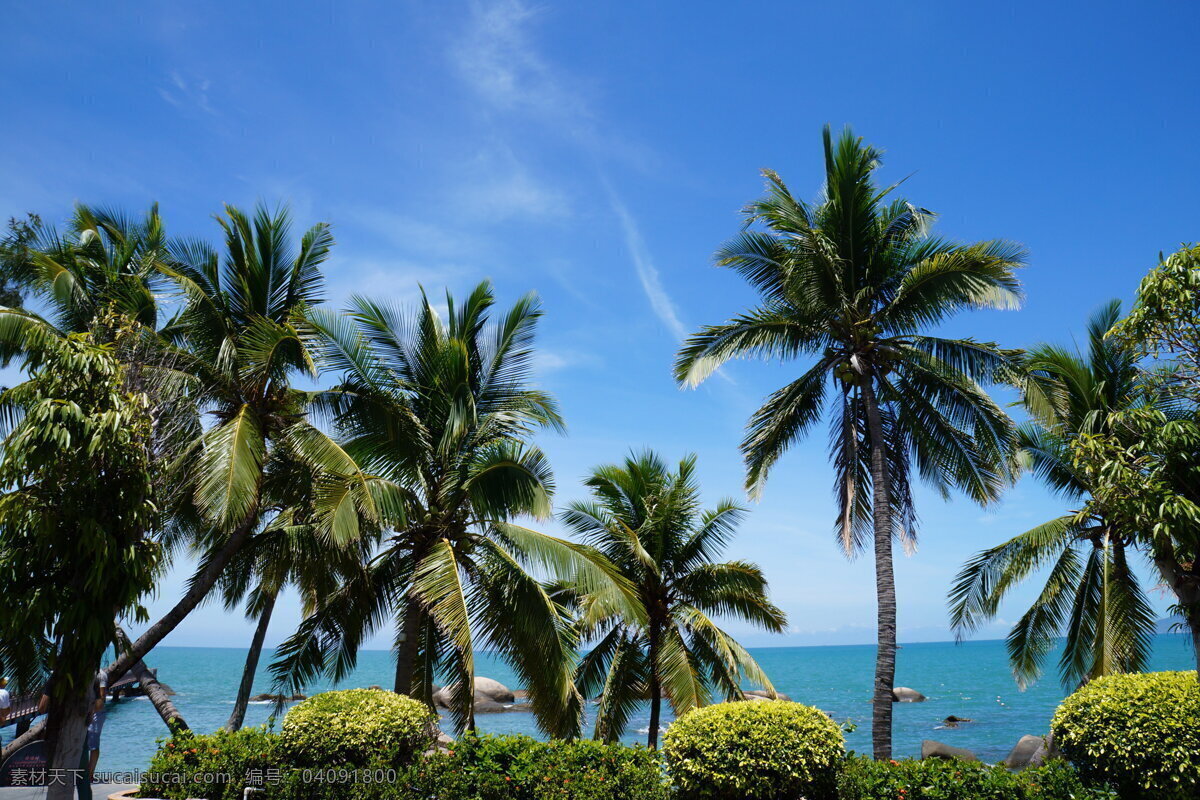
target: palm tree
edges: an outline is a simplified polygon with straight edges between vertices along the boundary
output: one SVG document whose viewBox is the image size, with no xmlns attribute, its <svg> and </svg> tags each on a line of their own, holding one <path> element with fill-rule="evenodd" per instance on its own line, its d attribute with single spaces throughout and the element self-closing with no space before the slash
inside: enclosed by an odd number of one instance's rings
<svg viewBox="0 0 1200 800">
<path fill-rule="evenodd" d="M 637 592 L 636 615 L 631 617 L 595 604 L 585 592 L 578 599 L 579 625 L 583 639 L 593 645 L 578 665 L 577 682 L 584 696 L 600 696 L 595 732 L 596 739 L 618 741 L 636 704 L 650 700 L 649 747 L 657 747 L 662 701 L 665 695 L 677 716 L 710 702 L 713 688 L 729 700 L 745 700 L 741 685 L 743 677 L 774 693 L 771 683 L 752 656 L 714 622 L 710 615 L 737 618 L 776 633 L 786 628 L 786 615 L 766 598 L 766 581 L 757 565 L 742 561 L 714 562 L 734 533 L 746 510 L 725 499 L 711 510 L 701 510 L 694 455 L 686 456 L 672 472 L 657 454 L 647 452 L 626 458 L 624 464 L 597 467 L 586 481 L 594 500 L 572 503 L 560 516 L 565 524 L 614 564 Z"/>
<path fill-rule="evenodd" d="M 1124 530 L 1093 503 L 1087 513 L 1072 512 L 1042 524 L 970 559 L 960 572 L 950 594 L 951 621 L 960 638 L 994 616 L 1010 590 L 1038 569 L 1050 567 L 1042 592 L 1008 634 L 1008 650 L 1015 677 L 1023 686 L 1040 676 L 1044 661 L 1057 636 L 1066 637 L 1059 665 L 1064 686 L 1070 688 L 1104 674 L 1141 671 L 1147 666 L 1155 624 L 1154 612 L 1128 562 L 1128 551 L 1136 545 L 1137 531 Z M 1019 429 L 1022 464 L 1066 500 L 1083 506 L 1090 493 L 1087 479 L 1072 466 L 1071 443 L 1079 437 L 1114 433 L 1116 415 L 1147 403 L 1145 380 L 1134 349 L 1107 335 L 1120 318 L 1120 301 L 1112 301 L 1090 318 L 1086 355 L 1044 343 L 1027 354 L 1020 376 L 1021 404 L 1033 420 Z"/>
<path fill-rule="evenodd" d="M 317 375 L 304 314 L 321 300 L 323 285 L 322 266 L 334 241 L 326 223 L 310 227 L 293 250 L 288 211 L 259 208 L 251 216 L 230 205 L 217 220 L 224 233 L 224 257 L 204 241 L 182 240 L 169 244 L 171 259 L 160 270 L 175 283 L 185 303 L 182 312 L 162 329 L 162 337 L 172 343 L 179 369 L 195 378 L 195 405 L 209 415 L 211 423 L 170 467 L 186 494 L 174 512 L 176 528 L 204 555 L 182 598 L 108 667 L 109 677 L 119 676 L 167 635 L 208 595 L 228 563 L 260 525 L 269 505 L 267 490 L 274 473 L 286 473 L 297 459 L 314 462 L 324 458 L 339 459 L 338 449 L 306 421 L 307 395 L 290 385 L 295 374 Z"/>
<path fill-rule="evenodd" d="M 731 357 L 812 358 L 806 372 L 770 396 L 751 419 L 742 445 L 750 494 L 759 495 L 772 465 L 827 412 L 832 422 L 831 454 L 835 467 L 839 541 L 849 555 L 873 539 L 878 609 L 878 646 L 873 699 L 873 746 L 875 758 L 889 758 L 896 642 L 896 610 L 892 550 L 893 538 L 911 539 L 915 527 L 910 467 L 945 496 L 955 487 L 982 504 L 995 498 L 1009 477 L 1013 424 L 980 386 L 1006 364 L 1007 355 L 991 343 L 932 336 L 924 332 L 958 311 L 974 308 L 1016 308 L 1021 297 L 1014 271 L 1024 258 L 1021 248 L 998 240 L 962 245 L 929 235 L 932 213 L 901 199 L 887 200 L 895 187 L 879 189 L 872 178 L 882 155 L 846 130 L 835 142 L 827 126 L 824 132 L 826 182 L 820 201 L 810 204 L 796 199 L 778 175 L 767 170 L 768 195 L 746 208 L 746 230 L 717 251 L 717 265 L 732 267 L 761 294 L 762 304 L 722 325 L 707 326 L 687 340 L 676 361 L 676 378 L 694 387 Z"/>
<path fill-rule="evenodd" d="M 293 692 L 321 671 L 340 679 L 353 667 L 360 642 L 387 620 L 395 622 L 395 691 L 431 703 L 436 678 L 447 673 L 455 682 L 451 712 L 459 728 L 474 728 L 473 684 L 476 648 L 487 645 L 505 656 L 529 691 L 532 710 L 543 729 L 555 736 L 577 736 L 583 707 L 572 682 L 574 647 L 568 615 L 525 567 L 568 569 L 598 594 L 616 585 L 585 548 L 514 524 L 517 516 L 549 517 L 554 480 L 544 453 L 529 441 L 536 430 L 563 428 L 554 399 L 529 385 L 533 336 L 541 313 L 536 298 L 530 294 L 493 320 L 493 288 L 485 281 L 459 306 L 448 294 L 444 319 L 426 297 L 413 315 L 360 298 L 353 299 L 348 314 L 314 313 L 311 318 L 326 338 L 325 363 L 344 374 L 341 384 L 318 398 L 360 474 L 388 500 L 381 548 L 360 579 L 329 596 L 282 647 L 274 669 L 279 687 Z M 354 519 L 352 495 L 330 488 L 323 496 L 329 519 Z"/>
<path fill-rule="evenodd" d="M 320 599 L 336 591 L 338 586 L 358 578 L 372 542 L 368 537 L 357 537 L 347 542 L 336 542 L 311 520 L 312 487 L 320 483 L 321 477 L 297 464 L 288 483 L 297 504 L 283 507 L 262 529 L 251 536 L 222 573 L 219 584 L 226 608 L 232 611 L 244 602 L 247 617 L 256 623 L 234 706 L 226 725 L 227 730 L 238 731 L 244 721 L 258 665 L 277 599 L 285 587 L 292 586 L 299 592 L 305 614 L 315 613 Z"/>
</svg>

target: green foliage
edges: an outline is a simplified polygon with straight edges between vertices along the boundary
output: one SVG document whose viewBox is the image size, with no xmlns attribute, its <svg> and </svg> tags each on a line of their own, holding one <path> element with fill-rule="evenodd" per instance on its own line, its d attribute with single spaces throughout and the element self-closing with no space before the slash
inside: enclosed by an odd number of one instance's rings
<svg viewBox="0 0 1200 800">
<path fill-rule="evenodd" d="M 178 800 L 197 798 L 204 800 L 241 800 L 245 786 L 260 782 L 265 785 L 269 771 L 282 774 L 284 767 L 278 736 L 261 727 L 243 729 L 233 733 L 222 730 L 206 735 L 195 734 L 190 731 L 179 733 L 161 743 L 147 770 L 140 789 L 141 796 Z"/>
<path fill-rule="evenodd" d="M 0 412 L 10 426 L 0 461 L 0 530 L 0 585 L 19 602 L 9 603 L 0 617 L 0 667 L 15 669 L 20 679 L 39 643 L 59 642 L 45 665 L 56 674 L 50 699 L 52 711 L 67 702 L 82 704 L 104 651 L 115 638 L 115 615 L 139 615 L 141 598 L 152 589 L 158 572 L 160 547 L 149 537 L 157 516 L 150 470 L 152 426 L 148 394 L 134 390 L 112 344 L 98 343 L 93 335 L 79 334 L 49 341 L 29 358 L 30 379 L 0 395 Z"/>
<path fill-rule="evenodd" d="M 295 767 L 363 767 L 380 760 L 395 767 L 409 764 L 433 744 L 436 718 L 425 704 L 411 698 L 380 690 L 355 689 L 320 693 L 292 708 L 285 717 L 281 732 L 281 751 Z"/>
<path fill-rule="evenodd" d="M 938 759 L 890 761 L 878 761 L 852 756 L 843 764 L 838 780 L 838 800 L 1115 800 L 1115 795 L 1107 790 L 1086 788 L 1078 775 L 1068 764 L 1057 762 L 1015 773 L 1003 767 Z"/>
<path fill-rule="evenodd" d="M 1175 359 L 1168 369 L 1169 382 L 1187 391 L 1194 400 L 1200 400 L 1200 246 L 1190 244 L 1163 260 L 1141 280 L 1134 305 L 1128 318 L 1119 325 L 1114 334 L 1143 353 L 1157 358 L 1168 357 Z"/>
<path fill-rule="evenodd" d="M 665 800 L 667 792 L 657 754 L 644 748 L 588 741 L 561 741 L 540 742 L 524 736 L 483 736 L 467 735 L 456 741 L 449 753 L 427 759 L 414 777 L 414 783 L 422 789 L 421 796 L 463 800 Z"/>
<path fill-rule="evenodd" d="M 682 797 L 692 800 L 789 800 L 802 796 L 812 800 L 823 800 L 833 795 L 838 767 L 845 751 L 842 731 L 825 713 L 802 704 L 778 701 L 763 701 L 720 704 L 697 709 L 675 721 L 665 733 L 663 751 L 669 776 Z"/>
<path fill-rule="evenodd" d="M 1089 783 L 1111 785 L 1129 800 L 1182 800 L 1200 795 L 1200 683 L 1195 672 L 1162 672 L 1156 673 L 1109 676 L 1092 681 L 1067 698 L 1055 713 L 1051 725 L 1057 743 L 1066 758 L 1070 759 Z"/>
<path fill-rule="evenodd" d="M 786 615 L 768 599 L 765 578 L 757 565 L 742 561 L 716 562 L 746 511 L 727 498 L 711 510 L 702 510 L 694 456 L 685 457 L 674 471 L 652 451 L 628 457 L 623 464 L 597 467 L 586 481 L 594 500 L 574 502 L 560 515 L 565 524 L 609 560 L 637 592 L 631 603 L 613 607 L 605 598 L 582 590 L 576 599 L 580 636 L 593 644 L 576 669 L 577 683 L 584 696 L 601 698 L 596 714 L 596 737 L 610 742 L 620 738 L 633 708 L 648 697 L 652 703 L 649 744 L 656 745 L 660 700 L 665 694 L 677 716 L 709 703 L 714 689 L 727 699 L 742 699 L 742 679 L 771 690 L 771 683 L 752 656 L 709 615 L 737 618 L 772 632 L 783 631 Z"/>
</svg>

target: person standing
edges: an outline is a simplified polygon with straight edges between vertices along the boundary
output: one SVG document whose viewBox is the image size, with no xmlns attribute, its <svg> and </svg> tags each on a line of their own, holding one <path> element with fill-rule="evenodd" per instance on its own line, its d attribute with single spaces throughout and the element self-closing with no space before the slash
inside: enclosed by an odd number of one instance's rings
<svg viewBox="0 0 1200 800">
<path fill-rule="evenodd" d="M 0 726 L 5 722 L 10 712 L 12 703 L 10 693 L 7 689 L 7 678 L 0 676 Z"/>
<path fill-rule="evenodd" d="M 88 722 L 86 744 L 86 749 L 89 753 L 88 770 L 88 782 L 92 783 L 100 752 L 100 740 L 103 727 L 106 720 L 106 698 L 108 686 L 106 672 L 101 670 L 94 685 L 96 697 Z"/>
</svg>

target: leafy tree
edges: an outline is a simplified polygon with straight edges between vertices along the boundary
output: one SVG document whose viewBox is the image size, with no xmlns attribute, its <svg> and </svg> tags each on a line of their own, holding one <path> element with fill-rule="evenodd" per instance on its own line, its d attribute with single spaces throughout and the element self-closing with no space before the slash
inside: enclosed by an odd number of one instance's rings
<svg viewBox="0 0 1200 800">
<path fill-rule="evenodd" d="M 1009 356 L 993 344 L 931 335 L 925 332 L 959 311 L 978 308 L 1016 308 L 1021 297 L 1015 272 L 1024 257 L 1021 248 L 998 240 L 961 245 L 929 235 L 933 213 L 900 199 L 889 199 L 895 187 L 879 189 L 873 178 L 882 154 L 846 130 L 836 141 L 825 128 L 825 185 L 820 201 L 810 204 L 796 198 L 776 173 L 767 171 L 768 195 L 746 207 L 747 230 L 723 246 L 716 255 L 718 265 L 732 267 L 761 294 L 761 305 L 725 323 L 704 328 L 687 340 L 676 361 L 676 377 L 682 384 L 697 385 L 731 357 L 811 358 L 807 371 L 771 395 L 752 417 L 742 446 L 751 494 L 761 493 L 771 466 L 827 413 L 833 426 L 830 438 L 839 514 L 836 528 L 842 547 L 850 554 L 873 542 L 878 606 L 878 649 L 873 698 L 873 743 L 875 758 L 889 758 L 897 628 L 892 543 L 897 536 L 910 542 L 915 532 L 911 469 L 944 495 L 957 488 L 982 504 L 995 498 L 1010 477 L 1014 427 L 1006 415 L 980 386 L 1008 365 Z"/>
<path fill-rule="evenodd" d="M 7 224 L 7 231 L 0 239 L 0 307 L 20 308 L 23 302 L 22 287 L 18 277 L 27 273 L 31 247 L 36 240 L 43 223 L 38 215 L 30 213 L 24 218 L 10 218 Z"/>
<path fill-rule="evenodd" d="M 361 640 L 388 620 L 395 622 L 396 691 L 430 703 L 437 676 L 448 674 L 456 685 L 450 711 L 458 728 L 473 728 L 474 653 L 484 645 L 504 655 L 529 691 L 532 710 L 543 729 L 555 736 L 575 736 L 581 723 L 582 703 L 571 680 L 575 649 L 567 614 L 525 567 L 569 571 L 596 593 L 614 585 L 586 548 L 514 524 L 520 514 L 543 519 L 551 514 L 552 474 L 543 452 L 529 441 L 537 429 L 562 429 L 555 400 L 529 385 L 535 327 L 542 312 L 531 294 L 493 318 L 494 290 L 485 281 L 458 306 L 448 294 L 444 318 L 427 299 L 410 315 L 363 298 L 352 299 L 349 314 L 313 313 L 312 321 L 327 339 L 324 362 L 344 374 L 340 385 L 317 398 L 317 407 L 328 413 L 350 460 L 344 472 L 351 480 L 322 490 L 322 513 L 332 527 L 356 525 L 356 510 L 368 496 L 382 509 L 383 545 L 359 581 L 350 582 L 325 600 L 280 649 L 280 659 L 272 666 L 280 686 L 290 693 L 323 670 L 338 679 L 352 669 Z"/>
<path fill-rule="evenodd" d="M 0 618 L 0 660 L 17 664 L 26 655 L 17 649 L 34 636 L 54 643 L 48 657 L 51 674 L 46 735 L 52 768 L 74 769 L 80 762 L 86 716 L 94 678 L 106 647 L 115 640 L 115 619 L 126 614 L 144 615 L 139 600 L 155 585 L 161 551 L 151 536 L 157 512 L 150 474 L 154 428 L 149 394 L 131 388 L 129 371 L 116 354 L 117 346 L 82 333 L 48 342 L 27 356 L 30 379 L 0 395 L 6 419 L 12 422 L 0 459 L 0 578 L 11 601 Z M 69 784 L 50 788 L 50 797 L 69 797 L 75 789 Z"/>
<path fill-rule="evenodd" d="M 1200 402 L 1200 246 L 1193 245 L 1184 247 L 1159 263 L 1141 282 L 1130 316 L 1115 327 L 1113 334 L 1142 354 L 1174 359 L 1169 371 L 1170 382 L 1188 393 L 1193 402 Z"/>
<path fill-rule="evenodd" d="M 1147 665 L 1156 622 L 1153 610 L 1129 563 L 1130 552 L 1138 547 L 1140 529 L 1127 527 L 1109 510 L 1094 501 L 1088 475 L 1075 469 L 1073 444 L 1081 437 L 1112 434 L 1120 414 L 1147 404 L 1145 377 L 1135 350 L 1107 335 L 1120 317 L 1120 302 L 1112 301 L 1092 317 L 1088 326 L 1088 349 L 1085 355 L 1045 343 L 1026 355 L 1017 382 L 1022 390 L 1022 404 L 1033 420 L 1019 429 L 1021 463 L 1067 501 L 1081 504 L 1080 508 L 1036 527 L 973 557 L 958 575 L 950 595 L 952 624 L 960 636 L 995 616 L 1008 592 L 1037 570 L 1049 567 L 1045 586 L 1008 635 L 1008 649 L 1015 676 L 1022 686 L 1040 676 L 1046 655 L 1059 637 L 1066 639 L 1058 668 L 1067 689 L 1105 674 L 1142 671 Z"/>
<path fill-rule="evenodd" d="M 738 618 L 776 633 L 786 629 L 786 615 L 766 597 L 766 581 L 757 565 L 742 561 L 714 562 L 733 535 L 746 510 L 725 499 L 711 510 L 701 510 L 694 455 L 685 457 L 673 471 L 653 452 L 627 457 L 624 464 L 597 467 L 586 481 L 594 500 L 573 503 L 559 516 L 566 525 L 614 564 L 638 593 L 632 613 L 612 610 L 603 598 L 598 604 L 584 592 L 578 599 L 579 625 L 584 641 L 592 645 L 577 669 L 577 683 L 585 697 L 600 696 L 595 729 L 596 738 L 611 742 L 618 741 L 635 706 L 650 700 L 649 747 L 657 747 L 662 701 L 665 695 L 677 716 L 710 702 L 713 688 L 729 700 L 744 700 L 741 684 L 743 677 L 773 692 L 770 681 L 750 654 L 714 622 L 710 615 Z"/>
</svg>

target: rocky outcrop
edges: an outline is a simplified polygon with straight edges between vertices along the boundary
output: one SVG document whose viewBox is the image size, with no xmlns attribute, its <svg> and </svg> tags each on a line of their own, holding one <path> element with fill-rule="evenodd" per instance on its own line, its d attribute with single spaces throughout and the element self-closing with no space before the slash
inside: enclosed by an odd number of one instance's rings
<svg viewBox="0 0 1200 800">
<path fill-rule="evenodd" d="M 932 740 L 922 740 L 921 759 L 937 758 L 973 762 L 979 761 L 973 752 Z"/>
<path fill-rule="evenodd" d="M 747 701 L 770 700 L 774 699 L 782 701 L 791 702 L 790 696 L 780 692 L 776 692 L 773 699 L 768 692 L 764 690 L 748 690 L 743 692 Z"/>
<path fill-rule="evenodd" d="M 916 690 L 906 687 L 895 687 L 892 692 L 894 702 L 923 702 L 927 700 L 926 696 Z"/>
<path fill-rule="evenodd" d="M 972 719 L 958 717 L 954 715 L 948 715 L 943 721 L 943 726 L 946 728 L 957 728 L 962 723 L 969 723 L 973 721 Z"/>
<path fill-rule="evenodd" d="M 368 687 L 366 687 L 370 690 L 383 691 L 382 687 L 378 685 L 372 685 Z"/>
<path fill-rule="evenodd" d="M 252 696 L 248 702 L 293 702 L 308 699 L 304 694 L 282 695 L 265 693 Z"/>
<path fill-rule="evenodd" d="M 1032 765 L 1032 761 L 1039 751 L 1047 748 L 1043 737 L 1031 735 L 1025 735 L 1017 742 L 1003 762 L 1004 766 L 1010 769 L 1023 769 Z"/>
<path fill-rule="evenodd" d="M 517 697 L 510 689 L 497 681 L 484 677 L 476 677 L 474 681 L 474 699 L 476 712 L 482 712 L 481 706 L 488 704 L 499 705 L 507 705 L 515 703 Z M 432 698 L 436 706 L 448 709 L 456 686 L 450 685 L 439 689 L 434 693 Z"/>
</svg>

